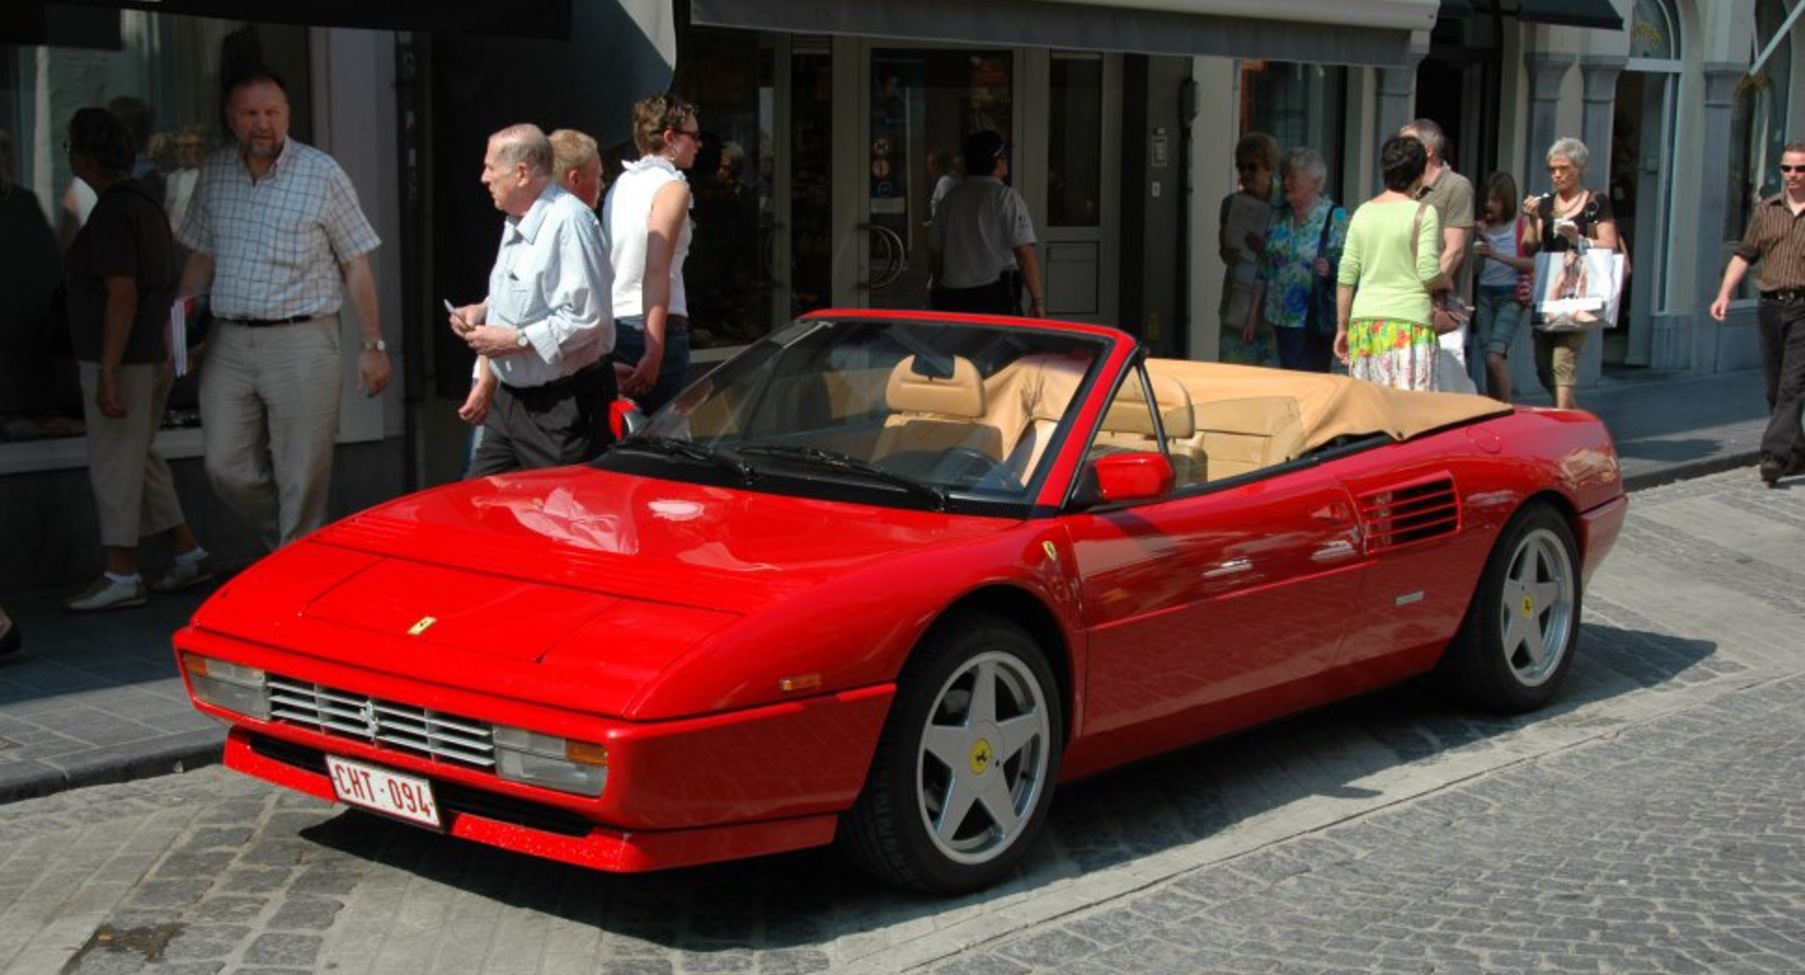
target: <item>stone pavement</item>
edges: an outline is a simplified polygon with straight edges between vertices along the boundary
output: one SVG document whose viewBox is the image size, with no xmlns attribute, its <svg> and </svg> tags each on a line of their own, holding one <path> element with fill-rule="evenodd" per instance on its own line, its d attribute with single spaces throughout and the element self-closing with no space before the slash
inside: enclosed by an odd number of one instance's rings
<svg viewBox="0 0 1805 975">
<path fill-rule="evenodd" d="M 1618 549 L 1588 589 L 1584 628 L 1569 683 L 1549 709 L 1516 718 L 1482 717 L 1446 706 L 1419 681 L 1060 789 L 1046 836 L 1017 878 L 976 896 L 929 900 L 870 884 L 830 849 L 651 875 L 614 876 L 517 856 L 334 807 L 216 768 L 14 802 L 0 816 L 0 975 L 212 975 L 219 972 L 458 975 L 682 975 L 922 972 L 937 975 L 1163 975 L 1173 972 L 1388 973 L 1798 973 L 1805 954 L 1805 783 L 1797 764 L 1805 745 L 1805 659 L 1796 636 L 1805 620 L 1805 507 L 1797 490 L 1764 490 L 1748 471 L 1731 471 L 1639 491 Z"/>
<path fill-rule="evenodd" d="M 26 645 L 20 654 L 0 659 L 0 803 L 68 788 L 159 774 L 218 760 L 223 729 L 188 708 L 168 640 L 206 593 L 153 597 L 150 607 L 91 616 L 65 614 L 60 608 L 61 591 L 5 595 L 3 605 L 22 627 Z M 1698 378 L 1632 372 L 1607 377 L 1582 396 L 1582 405 L 1603 417 L 1615 435 L 1627 485 L 1635 489 L 1740 466 L 1752 467 L 1766 412 L 1758 370 Z M 1524 404 L 1546 405 L 1546 398 L 1523 397 Z"/>
</svg>

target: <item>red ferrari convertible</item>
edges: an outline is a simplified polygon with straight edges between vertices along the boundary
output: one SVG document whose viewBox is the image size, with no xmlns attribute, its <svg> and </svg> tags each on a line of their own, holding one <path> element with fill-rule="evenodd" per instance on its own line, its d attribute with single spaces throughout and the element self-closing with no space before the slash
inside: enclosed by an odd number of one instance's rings
<svg viewBox="0 0 1805 975">
<path fill-rule="evenodd" d="M 718 367 L 592 465 L 500 476 L 427 490 L 354 515 L 281 550 L 223 586 L 174 640 L 196 706 L 230 724 L 226 763 L 281 785 L 479 842 L 610 871 L 644 871 L 837 843 L 880 879 L 932 892 L 971 891 L 1009 874 L 1044 825 L 1056 784 L 1421 674 L 1475 706 L 1516 713 L 1548 702 L 1574 658 L 1585 583 L 1613 543 L 1627 508 L 1612 442 L 1600 421 L 1582 412 L 1516 409 L 1480 397 L 1394 391 L 1341 377 L 1153 358 L 1130 336 L 1107 327 L 900 312 L 826 311 L 796 321 Z"/>
</svg>

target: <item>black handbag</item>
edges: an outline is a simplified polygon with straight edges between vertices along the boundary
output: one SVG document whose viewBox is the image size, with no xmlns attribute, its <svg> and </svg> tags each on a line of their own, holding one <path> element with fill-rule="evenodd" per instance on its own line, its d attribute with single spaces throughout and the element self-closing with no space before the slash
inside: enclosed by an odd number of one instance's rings
<svg viewBox="0 0 1805 975">
<path fill-rule="evenodd" d="M 1311 292 L 1306 310 L 1306 328 L 1321 336 L 1333 337 L 1337 330 L 1337 292 L 1336 273 L 1338 269 L 1339 255 L 1329 261 L 1330 273 L 1326 279 L 1312 276 Z M 1315 256 L 1328 259 L 1328 244 L 1335 214 L 1339 207 L 1332 207 L 1324 222 Z"/>
</svg>

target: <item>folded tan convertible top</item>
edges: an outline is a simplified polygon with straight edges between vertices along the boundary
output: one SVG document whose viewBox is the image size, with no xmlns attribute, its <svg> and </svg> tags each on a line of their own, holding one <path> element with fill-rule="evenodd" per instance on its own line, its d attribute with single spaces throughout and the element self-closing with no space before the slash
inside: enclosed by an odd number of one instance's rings
<svg viewBox="0 0 1805 975">
<path fill-rule="evenodd" d="M 1151 375 L 1169 376 L 1184 386 L 1194 406 L 1225 401 L 1272 397 L 1291 397 L 1297 401 L 1303 433 L 1299 454 L 1331 442 L 1337 437 L 1382 433 L 1403 441 L 1430 431 L 1476 419 L 1509 413 L 1513 407 L 1481 395 L 1404 391 L 1340 375 L 1295 372 L 1269 368 L 1183 360 L 1149 359 L 1146 364 Z"/>
</svg>

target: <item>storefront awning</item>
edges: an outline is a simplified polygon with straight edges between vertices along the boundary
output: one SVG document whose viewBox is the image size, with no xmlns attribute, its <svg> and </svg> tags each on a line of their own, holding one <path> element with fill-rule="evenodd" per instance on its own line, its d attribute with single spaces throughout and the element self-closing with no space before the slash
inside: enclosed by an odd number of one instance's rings
<svg viewBox="0 0 1805 975">
<path fill-rule="evenodd" d="M 799 33 L 823 33 L 927 41 L 1194 56 L 1216 56 L 1329 64 L 1406 65 L 1412 31 L 1431 31 L 1437 16 L 1439 0 L 982 0 L 912 0 L 903 4 L 868 0 L 691 0 L 691 19 L 694 24 Z"/>
<path fill-rule="evenodd" d="M 1521 21 L 1553 25 L 1612 30 L 1622 30 L 1623 22 L 1610 0 L 1517 0 L 1516 17 Z"/>
<path fill-rule="evenodd" d="M 1610 0 L 1440 0 L 1440 17 L 1448 20 L 1482 16 L 1487 18 L 1500 14 L 1528 23 L 1621 31 L 1624 23 Z"/>
<path fill-rule="evenodd" d="M 571 28 L 571 0 L 536 0 L 526 3 L 497 3 L 492 0 L 434 0 L 430 3 L 417 3 L 406 0 L 260 0 L 254 4 L 241 0 L 54 0 L 53 6 L 90 7 L 263 22 L 371 29 L 463 32 L 502 36 L 568 39 Z M 47 5 L 40 3 L 25 3 L 26 7 Z M 4 0 L 10 6 L 18 0 Z"/>
</svg>

